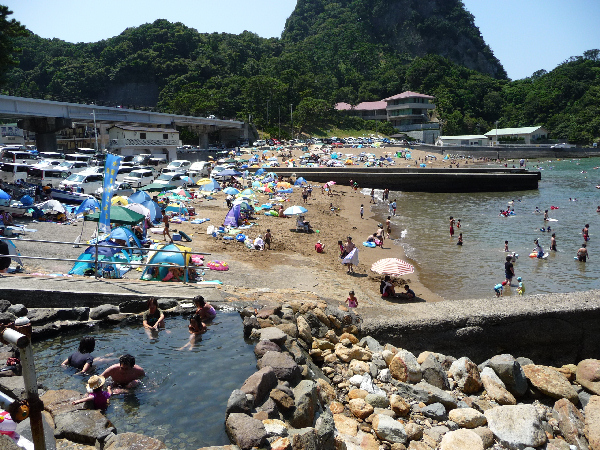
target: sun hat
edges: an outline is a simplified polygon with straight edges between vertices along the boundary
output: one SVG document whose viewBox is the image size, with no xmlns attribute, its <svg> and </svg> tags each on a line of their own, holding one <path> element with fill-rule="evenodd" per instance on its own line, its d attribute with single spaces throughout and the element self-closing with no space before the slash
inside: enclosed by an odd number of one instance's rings
<svg viewBox="0 0 600 450">
<path fill-rule="evenodd" d="M 93 390 L 103 386 L 105 382 L 105 378 L 103 376 L 99 375 L 94 375 L 89 378 L 87 385 L 88 390 Z"/>
</svg>

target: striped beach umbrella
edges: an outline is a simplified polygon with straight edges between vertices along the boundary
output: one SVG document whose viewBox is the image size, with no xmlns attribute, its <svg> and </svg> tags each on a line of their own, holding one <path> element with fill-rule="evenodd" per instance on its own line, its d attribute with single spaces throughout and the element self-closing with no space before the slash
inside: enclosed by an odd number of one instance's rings
<svg viewBox="0 0 600 450">
<path fill-rule="evenodd" d="M 386 258 L 378 261 L 373 264 L 371 268 L 372 271 L 379 274 L 386 275 L 399 276 L 409 274 L 414 272 L 414 266 L 402 260 L 395 258 Z"/>
</svg>

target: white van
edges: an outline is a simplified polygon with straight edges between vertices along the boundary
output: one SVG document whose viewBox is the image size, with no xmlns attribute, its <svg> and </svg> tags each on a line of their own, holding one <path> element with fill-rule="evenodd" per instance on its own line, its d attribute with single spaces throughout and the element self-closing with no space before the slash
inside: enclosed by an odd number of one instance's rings
<svg viewBox="0 0 600 450">
<path fill-rule="evenodd" d="M 10 183 L 15 183 L 19 180 L 26 181 L 28 172 L 29 166 L 25 164 L 13 163 L 3 163 L 0 169 L 0 178 L 3 182 Z"/>
<path fill-rule="evenodd" d="M 212 164 L 206 160 L 201 162 L 194 162 L 190 167 L 188 171 L 189 177 L 195 178 L 208 177 L 210 173 Z"/>
<path fill-rule="evenodd" d="M 262 139 L 254 142 L 253 146 L 255 147 L 259 147 L 266 146 L 266 140 L 262 140 Z"/>
<path fill-rule="evenodd" d="M 32 184 L 40 184 L 43 186 L 47 186 L 49 183 L 52 187 L 57 188 L 61 182 L 65 181 L 70 174 L 69 172 L 63 169 L 59 169 L 52 167 L 44 167 L 38 168 L 34 167 L 30 167 L 28 171 L 28 182 Z"/>
<path fill-rule="evenodd" d="M 103 174 L 72 174 L 67 179 L 60 183 L 59 188 L 62 189 L 69 189 L 75 192 L 92 194 L 103 185 Z"/>
<path fill-rule="evenodd" d="M 81 162 L 85 162 L 89 164 L 91 160 L 93 155 L 87 155 L 75 153 L 71 154 L 65 155 L 65 161 Z"/>
<path fill-rule="evenodd" d="M 130 184 L 135 187 L 139 188 L 147 185 L 151 183 L 154 179 L 154 175 L 151 170 L 139 169 L 135 169 L 130 172 L 129 175 L 124 178 L 125 182 Z"/>
<path fill-rule="evenodd" d="M 117 171 L 116 181 L 121 182 L 123 182 L 126 177 L 134 170 L 134 168 L 130 166 L 120 166 L 118 172 Z"/>
<path fill-rule="evenodd" d="M 191 162 L 187 160 L 173 160 L 168 164 L 166 168 L 168 171 L 172 171 L 185 172 L 191 167 Z"/>
<path fill-rule="evenodd" d="M 65 170 L 70 174 L 75 173 L 81 172 L 88 169 L 90 167 L 87 162 L 83 161 L 64 161 L 59 164 L 58 168 Z"/>
</svg>

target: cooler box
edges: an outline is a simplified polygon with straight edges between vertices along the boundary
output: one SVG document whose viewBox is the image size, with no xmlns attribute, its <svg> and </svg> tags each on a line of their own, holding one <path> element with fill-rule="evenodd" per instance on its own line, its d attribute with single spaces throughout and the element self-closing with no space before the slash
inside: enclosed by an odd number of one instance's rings
<svg viewBox="0 0 600 450">
<path fill-rule="evenodd" d="M 173 241 L 181 241 L 182 239 L 181 235 L 179 234 L 173 234 L 172 239 L 173 237 Z"/>
</svg>

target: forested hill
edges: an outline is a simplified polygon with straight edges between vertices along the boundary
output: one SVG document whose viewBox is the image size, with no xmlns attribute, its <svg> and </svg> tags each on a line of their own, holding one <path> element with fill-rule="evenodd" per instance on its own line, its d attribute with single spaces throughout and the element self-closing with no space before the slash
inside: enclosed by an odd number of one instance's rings
<svg viewBox="0 0 600 450">
<path fill-rule="evenodd" d="M 366 64 L 369 60 L 360 60 L 365 56 L 373 56 L 367 51 L 376 50 L 412 57 L 433 54 L 443 56 L 458 64 L 499 79 L 506 78 L 506 72 L 485 42 L 474 22 L 474 17 L 465 8 L 461 0 L 298 0 L 297 6 L 287 21 L 282 37 L 285 44 L 297 44 L 303 47 L 312 46 L 319 58 L 333 63 L 337 60 Z"/>
</svg>

